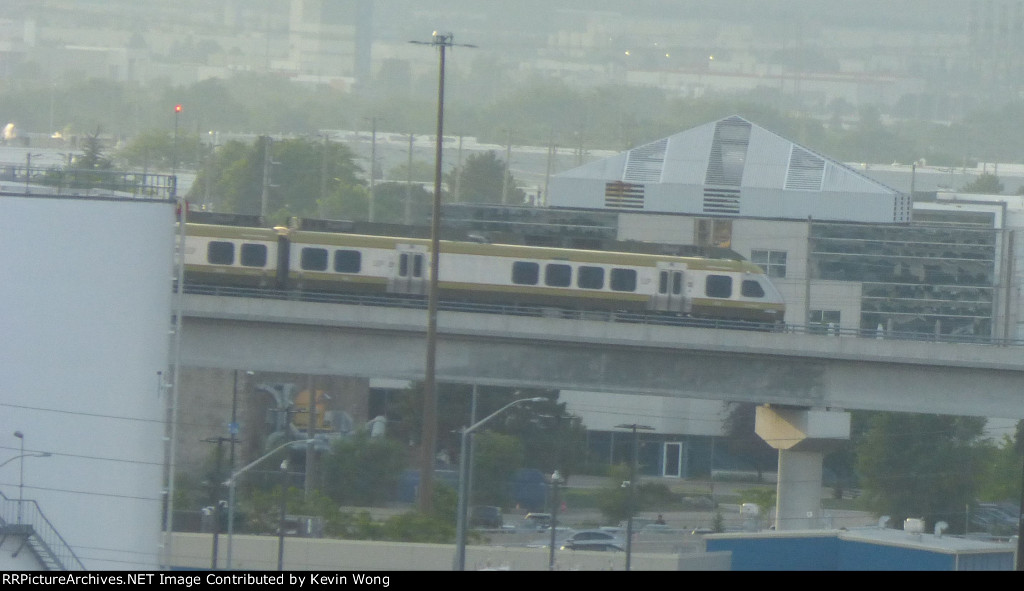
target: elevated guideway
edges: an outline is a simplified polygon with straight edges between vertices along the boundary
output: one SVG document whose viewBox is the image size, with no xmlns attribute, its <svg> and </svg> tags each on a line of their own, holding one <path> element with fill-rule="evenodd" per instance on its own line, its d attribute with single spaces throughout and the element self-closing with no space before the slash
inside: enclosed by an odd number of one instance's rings
<svg viewBox="0 0 1024 591">
<path fill-rule="evenodd" d="M 567 389 L 748 402 L 819 409 L 859 409 L 1024 419 L 1024 347 L 930 342 L 668 326 L 618 318 L 576 319 L 484 313 L 467 308 L 438 311 L 437 381 L 442 382 Z M 183 297 L 182 365 L 186 367 L 243 368 L 254 370 L 421 380 L 424 374 L 426 311 L 417 307 L 385 306 L 367 299 L 318 302 L 187 293 Z"/>
</svg>

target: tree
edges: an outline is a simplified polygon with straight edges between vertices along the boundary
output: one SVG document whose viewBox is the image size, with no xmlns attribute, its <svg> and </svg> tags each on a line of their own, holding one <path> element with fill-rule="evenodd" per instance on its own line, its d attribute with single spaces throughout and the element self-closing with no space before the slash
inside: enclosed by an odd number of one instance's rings
<svg viewBox="0 0 1024 591">
<path fill-rule="evenodd" d="M 908 517 L 924 518 L 931 526 L 940 521 L 948 522 L 953 530 L 964 531 L 964 508 L 975 500 L 983 467 L 983 448 L 979 441 L 986 421 L 982 418 L 900 413 L 876 413 L 870 419 L 870 426 L 857 447 L 858 469 L 863 489 L 862 498 L 868 508 L 878 514 L 890 515 L 897 523 Z"/>
<path fill-rule="evenodd" d="M 102 129 L 98 127 L 93 133 L 86 136 L 83 147 L 83 154 L 75 159 L 74 163 L 76 168 L 88 170 L 107 170 L 111 169 L 113 165 L 110 159 L 105 156 L 102 141 L 100 137 Z"/>
<path fill-rule="evenodd" d="M 398 485 L 402 470 L 406 468 L 406 451 L 399 442 L 383 437 L 371 438 L 366 431 L 360 431 L 353 435 L 337 440 L 323 460 L 321 466 L 326 494 L 339 504 L 366 506 L 379 505 L 392 499 Z"/>
<path fill-rule="evenodd" d="M 403 182 L 388 182 L 375 185 L 373 194 L 374 202 L 374 221 L 379 222 L 400 224 L 405 222 L 406 203 L 409 203 L 410 222 L 429 220 L 432 210 L 432 193 L 419 184 L 409 185 Z"/>
<path fill-rule="evenodd" d="M 976 194 L 1002 194 L 1004 190 L 1004 186 L 996 175 L 987 172 L 980 175 L 973 181 L 967 184 L 961 188 L 961 192 Z"/>
<path fill-rule="evenodd" d="M 275 141 L 263 136 L 250 146 L 234 140 L 218 149 L 204 164 L 187 198 L 200 203 L 210 194 L 222 211 L 249 214 L 261 214 L 265 162 L 270 161 L 267 214 L 271 221 L 284 224 L 289 216 L 321 218 L 366 219 L 367 196 L 353 152 L 344 144 L 303 139 L 294 139 Z"/>
<path fill-rule="evenodd" d="M 473 433 L 473 493 L 474 503 L 493 505 L 505 507 L 509 506 L 509 497 L 508 482 L 515 471 L 524 466 L 525 450 L 519 438 L 490 431 Z"/>
<path fill-rule="evenodd" d="M 454 173 L 447 175 L 447 183 L 451 192 L 458 183 L 460 202 L 501 204 L 503 191 L 506 193 L 505 203 L 514 205 L 525 203 L 525 192 L 517 188 L 515 179 L 506 169 L 506 163 L 493 151 L 470 155 L 458 172 L 457 179 Z"/>
</svg>

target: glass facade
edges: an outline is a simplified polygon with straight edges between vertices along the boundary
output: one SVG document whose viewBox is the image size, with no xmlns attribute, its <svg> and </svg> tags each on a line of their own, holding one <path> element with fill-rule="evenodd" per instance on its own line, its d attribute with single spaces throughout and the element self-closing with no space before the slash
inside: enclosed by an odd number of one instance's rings
<svg viewBox="0 0 1024 591">
<path fill-rule="evenodd" d="M 873 330 L 881 325 L 886 331 L 967 337 L 989 338 L 992 334 L 997 274 L 998 233 L 993 214 L 937 211 L 915 211 L 915 221 L 908 225 L 877 225 L 838 223 L 813 223 L 810 230 L 811 278 L 816 279 L 860 282 L 862 286 L 860 329 Z"/>
</svg>

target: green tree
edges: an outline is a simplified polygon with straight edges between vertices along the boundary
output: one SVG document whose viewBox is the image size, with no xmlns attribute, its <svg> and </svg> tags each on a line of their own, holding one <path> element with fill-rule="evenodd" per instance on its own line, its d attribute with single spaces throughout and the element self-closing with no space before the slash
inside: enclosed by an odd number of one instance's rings
<svg viewBox="0 0 1024 591">
<path fill-rule="evenodd" d="M 473 434 L 473 497 L 475 503 L 508 507 L 509 503 L 508 482 L 515 471 L 524 466 L 525 454 L 521 439 L 492 431 L 482 431 Z"/>
<path fill-rule="evenodd" d="M 98 128 L 92 133 L 87 135 L 83 144 L 83 154 L 75 159 L 74 164 L 76 168 L 87 170 L 108 170 L 113 167 L 113 163 L 105 154 L 103 143 L 101 137 L 102 128 Z"/>
<path fill-rule="evenodd" d="M 493 151 L 470 155 L 458 172 L 458 179 L 451 172 L 447 177 L 447 183 L 450 192 L 458 183 L 459 189 L 460 201 L 472 203 L 486 203 L 501 204 L 504 190 L 506 195 L 506 204 L 522 204 L 525 199 L 525 192 L 516 188 L 516 182 L 511 173 L 506 171 L 506 163 Z"/>
<path fill-rule="evenodd" d="M 187 198 L 200 203 L 209 195 L 220 206 L 216 209 L 236 213 L 259 214 L 262 206 L 265 160 L 270 161 L 267 215 L 274 223 L 284 223 L 289 216 L 364 219 L 366 215 L 367 196 L 353 152 L 344 144 L 303 139 L 273 141 L 266 136 L 249 145 L 234 141 L 221 147 L 205 162 Z"/>
<path fill-rule="evenodd" d="M 997 443 L 985 443 L 985 453 L 984 471 L 980 481 L 978 496 L 979 500 L 994 502 L 1019 499 L 1021 495 L 1021 472 L 1024 459 L 1024 421 L 1018 421 L 1015 432 L 1013 436 L 1005 436 Z"/>
<path fill-rule="evenodd" d="M 173 159 L 174 147 L 174 141 L 173 134 L 165 130 L 154 129 L 147 131 L 136 136 L 131 140 L 115 154 L 117 161 L 124 167 L 137 169 L 170 168 Z"/>
<path fill-rule="evenodd" d="M 983 173 L 974 180 L 961 188 L 961 192 L 976 194 L 1002 194 L 1005 189 L 1003 184 L 995 174 L 987 173 Z"/>
<path fill-rule="evenodd" d="M 343 505 L 368 506 L 379 505 L 393 499 L 402 471 L 406 466 L 406 451 L 400 443 L 386 437 L 372 438 L 366 431 L 360 431 L 355 434 L 338 440 L 324 457 L 321 466 L 326 494 L 336 502 Z"/>
<path fill-rule="evenodd" d="M 985 422 L 983 418 L 899 413 L 877 413 L 870 417 L 869 428 L 857 447 L 858 469 L 863 489 L 862 499 L 868 509 L 876 513 L 889 515 L 898 523 L 908 517 L 924 518 L 931 526 L 942 520 L 949 523 L 954 531 L 964 531 L 964 508 L 975 501 L 983 468 L 983 448 L 979 443 Z"/>
<path fill-rule="evenodd" d="M 599 490 L 595 500 L 596 505 L 608 524 L 617 524 L 626 519 L 635 511 L 635 505 L 631 504 L 630 489 L 628 485 L 630 470 L 626 464 L 617 464 L 609 467 L 607 484 Z"/>
<path fill-rule="evenodd" d="M 409 203 L 410 223 L 426 223 L 430 218 L 432 210 L 432 193 L 419 184 L 409 185 L 403 182 L 387 182 L 378 184 L 374 188 L 374 216 L 373 221 L 377 222 L 401 224 L 405 222 L 406 203 Z"/>
</svg>

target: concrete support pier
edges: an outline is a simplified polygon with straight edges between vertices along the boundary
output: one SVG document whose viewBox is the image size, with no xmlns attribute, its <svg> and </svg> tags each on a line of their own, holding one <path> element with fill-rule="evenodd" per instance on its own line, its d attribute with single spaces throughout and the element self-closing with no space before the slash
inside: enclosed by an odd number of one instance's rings
<svg viewBox="0 0 1024 591">
<path fill-rule="evenodd" d="M 822 465 L 824 454 L 840 442 L 849 438 L 850 430 L 850 416 L 848 412 L 786 407 L 782 408 L 765 405 L 756 408 L 755 432 L 771 446 L 779 451 L 779 459 L 775 529 L 779 531 L 786 530 L 819 529 L 825 526 L 821 509 Z"/>
</svg>

